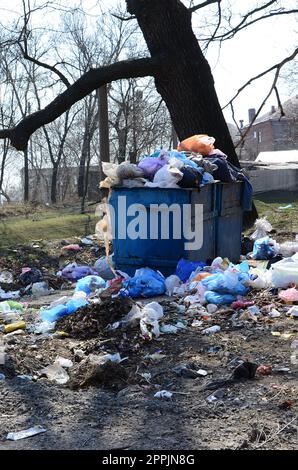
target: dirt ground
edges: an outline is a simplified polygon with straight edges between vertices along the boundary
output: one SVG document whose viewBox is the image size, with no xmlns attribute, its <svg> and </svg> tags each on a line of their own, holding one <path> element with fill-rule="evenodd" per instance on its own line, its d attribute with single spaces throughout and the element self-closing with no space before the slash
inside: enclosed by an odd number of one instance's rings
<svg viewBox="0 0 298 470">
<path fill-rule="evenodd" d="M 164 334 L 150 342 L 143 342 L 137 325 L 111 331 L 100 325 L 92 338 L 86 339 L 45 334 L 37 335 L 27 332 L 23 335 L 10 337 L 6 344 L 7 361 L 0 369 L 7 377 L 0 381 L 0 449 L 88 449 L 105 450 L 128 449 L 134 450 L 255 449 L 283 449 L 292 450 L 297 448 L 297 408 L 298 366 L 291 363 L 291 343 L 298 335 L 298 322 L 285 315 L 285 308 L 274 294 L 263 292 L 251 296 L 260 307 L 273 303 L 283 316 L 271 319 L 266 315 L 260 315 L 257 322 L 233 317 L 234 312 L 227 308 L 219 310 L 208 319 L 202 319 L 198 311 L 196 315 L 180 314 L 173 300 L 158 299 L 164 307 L 165 324 L 183 320 L 187 328 L 175 334 Z M 233 371 L 243 360 L 272 366 L 272 375 L 257 374 L 254 378 L 218 383 L 208 389 L 208 384 L 217 380 L 230 378 Z M 41 369 L 53 363 L 57 356 L 71 359 L 75 365 L 68 370 L 70 381 L 64 385 L 59 385 L 38 374 Z M 119 364 L 107 363 L 102 369 L 91 366 L 87 358 L 92 354 L 119 352 L 124 361 Z M 7 433 L 26 429 L 38 424 L 47 429 L 46 433 L 15 442 L 6 440 Z M 172 369 L 182 364 L 209 372 L 207 376 L 180 376 Z M 29 305 L 35 308 L 24 314 L 28 323 L 33 322 L 39 306 L 53 301 L 51 296 Z M 221 325 L 221 331 L 211 336 L 202 335 L 202 329 L 213 325 Z M 154 394 L 162 389 L 173 392 L 172 399 L 155 398 Z M 195 319 L 204 321 L 201 327 L 190 326 Z M 19 374 L 34 376 L 32 380 L 17 378 Z M 118 303 L 119 315 L 126 313 Z M 209 395 L 215 395 L 215 401 L 208 401 Z"/>
</svg>

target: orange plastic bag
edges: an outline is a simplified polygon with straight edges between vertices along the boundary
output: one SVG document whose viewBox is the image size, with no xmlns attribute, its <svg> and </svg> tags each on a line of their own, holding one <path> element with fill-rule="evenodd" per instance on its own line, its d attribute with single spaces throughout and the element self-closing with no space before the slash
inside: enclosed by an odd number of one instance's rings
<svg viewBox="0 0 298 470">
<path fill-rule="evenodd" d="M 197 281 L 201 281 L 201 280 L 206 278 L 212 275 L 213 274 L 202 272 L 204 273 L 198 273 L 192 280 L 192 282 Z"/>
<path fill-rule="evenodd" d="M 204 134 L 199 134 L 201 135 L 194 135 L 182 141 L 178 146 L 178 151 L 187 151 L 191 152 L 198 153 L 204 156 L 209 155 L 214 149 L 214 144 L 215 140 L 214 138 Z"/>
</svg>

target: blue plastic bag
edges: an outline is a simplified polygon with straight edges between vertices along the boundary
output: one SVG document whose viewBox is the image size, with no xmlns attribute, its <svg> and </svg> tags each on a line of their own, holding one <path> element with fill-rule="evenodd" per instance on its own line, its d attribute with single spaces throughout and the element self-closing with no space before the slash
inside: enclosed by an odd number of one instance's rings
<svg viewBox="0 0 298 470">
<path fill-rule="evenodd" d="M 106 282 L 99 276 L 94 275 L 90 276 L 87 276 L 81 279 L 77 282 L 75 290 L 76 292 L 80 291 L 84 292 L 88 295 L 95 291 L 95 290 L 106 287 Z"/>
<path fill-rule="evenodd" d="M 198 262 L 192 261 L 187 260 L 182 258 L 178 263 L 176 269 L 175 273 L 181 280 L 181 281 L 185 283 L 189 278 L 192 272 L 196 270 L 199 266 L 203 269 L 207 264 L 203 262 L 199 261 Z"/>
<path fill-rule="evenodd" d="M 204 295 L 207 302 L 211 304 L 220 305 L 228 305 L 235 301 L 236 300 L 236 296 L 229 294 L 220 294 L 216 292 L 210 291 L 206 291 Z"/>
<path fill-rule="evenodd" d="M 243 285 L 240 279 L 244 280 L 248 280 L 249 276 L 245 273 L 241 273 L 233 272 L 235 273 L 227 272 L 222 273 L 216 273 L 201 281 L 204 287 L 211 291 L 222 294 L 241 295 L 245 295 L 248 293 L 249 289 Z"/>
<path fill-rule="evenodd" d="M 133 298 L 142 297 L 152 297 L 162 295 L 166 292 L 165 278 L 157 272 L 149 268 L 142 268 L 137 270 L 134 277 L 124 281 L 123 284 L 124 289 L 120 293 L 121 296 L 129 296 Z"/>
<path fill-rule="evenodd" d="M 254 243 L 252 258 L 256 260 L 268 260 L 274 257 L 275 256 L 275 252 L 274 248 L 270 243 L 270 238 L 271 237 L 267 236 L 256 240 Z"/>
<path fill-rule="evenodd" d="M 56 322 L 59 318 L 73 313 L 80 308 L 85 306 L 89 303 L 83 298 L 76 298 L 70 300 L 65 304 L 57 305 L 57 306 L 47 310 L 42 311 L 41 316 L 43 321 L 46 321 L 51 323 Z"/>
</svg>

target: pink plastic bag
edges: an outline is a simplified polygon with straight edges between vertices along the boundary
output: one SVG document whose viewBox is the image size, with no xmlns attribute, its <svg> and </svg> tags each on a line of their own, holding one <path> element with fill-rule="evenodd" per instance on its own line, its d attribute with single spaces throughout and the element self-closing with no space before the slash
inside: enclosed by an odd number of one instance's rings
<svg viewBox="0 0 298 470">
<path fill-rule="evenodd" d="M 295 287 L 285 290 L 281 291 L 278 296 L 280 299 L 287 303 L 298 302 L 298 291 Z"/>
</svg>

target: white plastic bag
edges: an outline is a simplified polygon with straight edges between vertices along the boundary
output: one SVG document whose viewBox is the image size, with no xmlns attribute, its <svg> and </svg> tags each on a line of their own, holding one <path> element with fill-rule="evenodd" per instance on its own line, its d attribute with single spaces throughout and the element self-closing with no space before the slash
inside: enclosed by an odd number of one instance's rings
<svg viewBox="0 0 298 470">
<path fill-rule="evenodd" d="M 283 288 L 287 287 L 294 282 L 298 286 L 298 263 L 297 254 L 290 258 L 286 258 L 278 262 L 273 264 L 270 269 L 272 276 L 272 285 L 277 288 Z"/>
<path fill-rule="evenodd" d="M 256 240 L 261 239 L 259 238 L 264 238 L 267 234 L 269 232 L 272 230 L 272 225 L 268 222 L 266 218 L 260 218 L 262 219 L 257 219 L 255 223 L 256 230 L 255 231 L 250 237 L 251 239 Z"/>
<path fill-rule="evenodd" d="M 145 187 L 150 187 L 171 188 L 178 188 L 180 187 L 176 184 L 182 179 L 183 175 L 183 174 L 179 169 L 175 168 L 171 168 L 171 166 L 169 165 L 165 165 L 159 170 L 158 170 L 154 177 L 153 183 L 149 182 L 145 183 Z"/>
<path fill-rule="evenodd" d="M 165 279 L 166 291 L 166 295 L 171 296 L 172 296 L 176 288 L 180 288 L 179 287 L 182 283 L 179 277 L 175 275 L 171 275 Z"/>
</svg>

